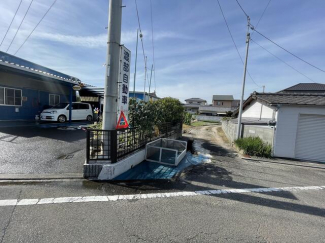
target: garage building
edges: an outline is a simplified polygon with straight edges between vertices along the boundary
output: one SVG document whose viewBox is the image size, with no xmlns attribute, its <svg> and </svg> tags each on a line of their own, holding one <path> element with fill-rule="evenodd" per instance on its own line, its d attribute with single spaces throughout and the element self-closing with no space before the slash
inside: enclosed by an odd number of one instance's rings
<svg viewBox="0 0 325 243">
<path fill-rule="evenodd" d="M 80 80 L 76 78 L 56 71 L 0 51 L 0 120 L 34 120 L 36 115 L 37 115 L 44 109 L 59 103 L 68 103 L 76 100 L 75 91 L 71 88 L 75 85 L 80 83 Z"/>
<path fill-rule="evenodd" d="M 276 157 L 281 157 L 323 162 L 325 162 L 325 84 L 311 83 L 302 83 L 276 93 L 254 93 L 244 102 L 243 119 L 267 121 L 266 125 L 273 126 L 275 123 L 273 147 L 273 155 Z"/>
</svg>

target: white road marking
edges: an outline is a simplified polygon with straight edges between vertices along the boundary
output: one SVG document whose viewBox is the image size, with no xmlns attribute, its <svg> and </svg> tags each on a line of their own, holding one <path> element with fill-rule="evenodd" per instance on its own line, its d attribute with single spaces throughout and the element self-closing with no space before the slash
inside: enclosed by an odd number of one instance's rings
<svg viewBox="0 0 325 243">
<path fill-rule="evenodd" d="M 50 198 L 34 199 L 22 199 L 18 200 L 16 199 L 0 200 L 0 207 L 11 206 L 25 206 L 47 204 L 77 203 L 84 202 L 103 202 L 123 200 L 134 200 L 145 199 L 177 197 L 184 196 L 184 197 L 191 196 L 207 195 L 230 194 L 252 193 L 271 192 L 297 191 L 316 190 L 321 190 L 325 189 L 325 186 L 303 186 L 301 187 L 290 187 L 268 188 L 256 188 L 234 189 L 207 190 L 201 191 L 194 191 L 170 192 L 162 193 L 140 194 L 122 195 L 100 196 L 69 197 Z"/>
</svg>

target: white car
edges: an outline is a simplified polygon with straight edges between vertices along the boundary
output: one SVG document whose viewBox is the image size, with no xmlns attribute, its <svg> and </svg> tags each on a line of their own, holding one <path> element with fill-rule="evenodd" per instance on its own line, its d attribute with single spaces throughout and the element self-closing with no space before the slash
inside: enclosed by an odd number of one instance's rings
<svg viewBox="0 0 325 243">
<path fill-rule="evenodd" d="M 69 104 L 65 103 L 61 103 L 45 110 L 44 109 L 40 115 L 40 120 L 43 121 L 57 121 L 63 123 L 69 120 Z M 72 115 L 71 120 L 83 120 L 92 121 L 93 119 L 93 114 L 91 105 L 87 103 L 79 103 L 74 102 L 73 104 L 72 102 Z"/>
</svg>

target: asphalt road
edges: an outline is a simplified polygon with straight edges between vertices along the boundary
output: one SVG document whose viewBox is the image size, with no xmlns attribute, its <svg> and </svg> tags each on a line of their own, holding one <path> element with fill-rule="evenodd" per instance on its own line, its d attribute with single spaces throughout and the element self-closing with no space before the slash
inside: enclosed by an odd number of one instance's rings
<svg viewBox="0 0 325 243">
<path fill-rule="evenodd" d="M 83 130 L 61 130 L 57 128 L 42 128 L 34 126 L 18 127 L 0 127 L 0 174 L 50 174 L 73 173 L 82 173 L 83 168 L 82 166 L 85 160 L 86 134 Z"/>
<path fill-rule="evenodd" d="M 7 206 L 0 206 L 0 243 L 15 242 L 324 242 L 325 236 L 324 228 L 325 224 L 325 188 L 318 190 L 307 188 L 307 186 L 325 186 L 324 174 L 325 165 L 312 163 L 285 160 L 251 161 L 240 159 L 230 147 L 221 143 L 214 127 L 195 128 L 189 135 L 196 139 L 195 146 L 197 150 L 211 156 L 211 162 L 190 168 L 183 172 L 176 180 L 122 182 L 118 183 L 91 182 L 82 180 L 68 180 L 37 182 L 0 182 L 0 200 L 17 199 L 36 199 L 53 198 L 45 200 L 62 200 L 63 197 L 108 196 L 121 200 L 110 200 L 102 202 L 78 202 L 74 199 L 65 203 L 59 203 Z M 161 197 L 170 193 L 177 193 L 220 190 L 254 188 L 274 188 L 290 187 L 290 190 L 267 192 L 245 192 L 198 195 Z M 124 195 L 134 194 L 139 197 L 126 198 Z M 293 189 L 301 186 L 304 190 Z M 149 195 L 153 195 L 149 200 Z"/>
</svg>

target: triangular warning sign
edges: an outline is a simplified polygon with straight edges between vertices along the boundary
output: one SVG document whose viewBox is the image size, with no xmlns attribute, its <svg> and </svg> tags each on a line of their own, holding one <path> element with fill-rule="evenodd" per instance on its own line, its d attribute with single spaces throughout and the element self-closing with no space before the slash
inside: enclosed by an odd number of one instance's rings
<svg viewBox="0 0 325 243">
<path fill-rule="evenodd" d="M 128 128 L 128 126 L 129 126 L 126 118 L 123 112 L 122 110 L 117 124 L 116 129 L 119 129 Z"/>
</svg>

